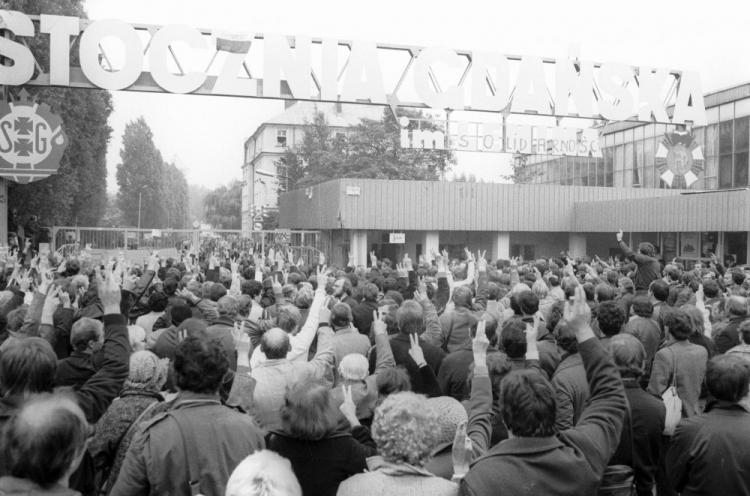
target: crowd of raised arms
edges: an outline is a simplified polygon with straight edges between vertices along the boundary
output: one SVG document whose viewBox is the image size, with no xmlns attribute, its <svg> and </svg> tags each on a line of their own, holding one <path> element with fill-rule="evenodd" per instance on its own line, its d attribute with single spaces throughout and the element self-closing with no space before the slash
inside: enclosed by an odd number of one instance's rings
<svg viewBox="0 0 750 496">
<path fill-rule="evenodd" d="M 750 324 L 747 297 L 750 279 L 742 267 L 723 267 L 717 260 L 689 267 L 661 261 L 647 242 L 631 250 L 618 234 L 611 239 L 623 258 L 558 257 L 547 260 L 488 260 L 482 251 L 452 258 L 445 252 L 394 263 L 371 256 L 368 266 L 331 267 L 323 255 L 308 264 L 283 248 L 255 254 L 218 241 L 166 260 L 154 253 L 141 265 L 120 259 L 96 261 L 87 249 L 74 256 L 36 255 L 31 247 L 4 260 L 0 284 L 0 495 L 208 495 L 212 496 L 527 495 L 750 495 Z"/>
</svg>

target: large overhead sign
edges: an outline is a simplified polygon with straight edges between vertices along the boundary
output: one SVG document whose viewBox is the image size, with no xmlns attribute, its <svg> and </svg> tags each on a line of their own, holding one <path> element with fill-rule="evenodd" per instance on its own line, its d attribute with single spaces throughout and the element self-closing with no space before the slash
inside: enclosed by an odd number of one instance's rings
<svg viewBox="0 0 750 496">
<path fill-rule="evenodd" d="M 0 55 L 12 61 L 12 65 L 0 66 L 0 84 L 101 88 L 107 89 L 363 103 L 424 108 L 499 112 L 548 116 L 701 125 L 706 124 L 701 80 L 696 72 L 636 67 L 618 63 L 598 63 L 569 59 L 558 60 L 533 56 L 502 55 L 493 51 L 454 50 L 442 47 L 419 47 L 355 41 L 272 35 L 232 36 L 182 25 L 159 26 L 131 24 L 118 20 L 90 20 L 54 15 L 31 16 L 17 11 L 0 11 L 0 28 L 9 34 L 9 38 L 0 37 Z M 49 67 L 42 67 L 29 48 L 29 40 L 42 36 L 48 41 Z M 206 64 L 196 69 L 193 62 L 204 55 Z M 118 48 L 109 48 L 114 40 Z"/>
</svg>

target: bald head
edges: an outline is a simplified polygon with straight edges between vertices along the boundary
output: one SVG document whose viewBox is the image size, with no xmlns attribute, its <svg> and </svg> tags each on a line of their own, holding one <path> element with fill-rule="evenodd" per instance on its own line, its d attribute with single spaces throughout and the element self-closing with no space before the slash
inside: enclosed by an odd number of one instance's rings
<svg viewBox="0 0 750 496">
<path fill-rule="evenodd" d="M 69 397 L 61 395 L 44 395 L 36 397 L 32 397 L 7 424 L 2 444 L 3 458 L 8 461 L 8 471 L 12 476 L 32 481 L 44 487 L 49 487 L 59 482 L 67 485 L 67 479 L 80 463 L 85 450 L 86 441 L 90 432 L 90 428 L 80 407 Z"/>
<path fill-rule="evenodd" d="M 261 342 L 261 351 L 265 354 L 268 359 L 283 359 L 291 349 L 288 333 L 277 327 L 269 330 L 264 333 Z"/>
</svg>

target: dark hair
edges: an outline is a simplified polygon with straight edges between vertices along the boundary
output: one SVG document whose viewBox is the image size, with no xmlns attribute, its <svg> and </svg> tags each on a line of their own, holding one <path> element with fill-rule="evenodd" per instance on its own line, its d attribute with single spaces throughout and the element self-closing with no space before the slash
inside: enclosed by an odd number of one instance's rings
<svg viewBox="0 0 750 496">
<path fill-rule="evenodd" d="M 173 364 L 176 385 L 181 389 L 196 393 L 213 394 L 218 391 L 229 368 L 229 360 L 223 347 L 217 339 L 211 339 L 202 333 L 195 335 L 189 335 L 176 347 Z"/>
<path fill-rule="evenodd" d="M 647 242 L 643 242 L 639 244 L 638 249 L 641 254 L 652 257 L 655 255 L 655 249 L 653 245 L 651 243 Z"/>
<path fill-rule="evenodd" d="M 379 293 L 379 289 L 375 284 L 371 283 L 365 283 L 362 289 L 362 294 L 365 301 L 369 301 L 373 302 L 377 301 L 377 298 Z"/>
<path fill-rule="evenodd" d="M 301 314 L 298 308 L 292 305 L 282 305 L 278 308 L 277 317 L 277 325 L 286 332 L 291 333 L 295 331 L 299 327 L 301 319 Z"/>
<path fill-rule="evenodd" d="M 400 306 L 396 312 L 399 330 L 402 334 L 421 333 L 423 325 L 423 310 L 420 304 L 412 300 L 407 300 Z"/>
<path fill-rule="evenodd" d="M 618 368 L 622 377 L 639 378 L 643 373 L 644 362 L 646 357 L 644 346 L 634 335 L 624 333 L 613 336 L 608 343 L 608 352 L 613 358 L 615 364 Z"/>
<path fill-rule="evenodd" d="M 473 295 L 471 289 L 466 286 L 459 286 L 453 291 L 452 300 L 456 308 L 460 307 L 471 308 Z"/>
<path fill-rule="evenodd" d="M 562 319 L 564 314 L 565 302 L 563 301 L 556 301 L 549 309 L 547 313 L 546 323 L 546 327 L 548 332 L 552 333 L 557 325 Z"/>
<path fill-rule="evenodd" d="M 149 309 L 154 312 L 161 312 L 165 310 L 168 304 L 168 299 L 167 295 L 163 292 L 159 291 L 155 291 L 149 296 L 148 303 Z"/>
<path fill-rule="evenodd" d="M 516 314 L 521 315 L 534 315 L 539 309 L 539 299 L 532 291 L 524 290 L 511 296 L 511 307 Z"/>
<path fill-rule="evenodd" d="M 563 349 L 566 353 L 573 354 L 578 352 L 576 335 L 574 330 L 570 328 L 565 320 L 560 320 L 557 325 L 554 331 L 554 336 L 559 347 Z"/>
<path fill-rule="evenodd" d="M 511 358 L 519 358 L 524 357 L 527 350 L 526 339 L 525 334 L 526 324 L 522 321 L 518 319 L 510 319 L 503 324 L 500 337 L 501 345 L 506 354 Z"/>
<path fill-rule="evenodd" d="M 262 283 L 255 280 L 246 280 L 241 283 L 241 293 L 250 296 L 252 299 L 261 294 L 263 288 Z"/>
<path fill-rule="evenodd" d="M 9 331 L 18 331 L 22 327 L 26 317 L 28 310 L 28 306 L 24 304 L 21 306 L 14 309 L 7 314 L 7 327 Z"/>
<path fill-rule="evenodd" d="M 352 312 L 350 306 L 346 303 L 335 303 L 331 310 L 330 323 L 332 327 L 337 328 L 347 327 L 351 324 L 352 320 Z"/>
<path fill-rule="evenodd" d="M 335 432 L 344 419 L 332 394 L 330 387 L 321 384 L 308 382 L 299 382 L 288 387 L 285 396 L 285 402 L 280 411 L 281 425 L 286 434 L 298 439 L 310 441 L 318 441 Z"/>
<path fill-rule="evenodd" d="M 548 437 L 555 434 L 556 403 L 555 390 L 551 383 L 537 371 L 528 369 L 512 371 L 503 378 L 500 387 L 500 400 L 502 419 L 508 430 L 516 437 Z"/>
<path fill-rule="evenodd" d="M 164 281 L 162 286 L 163 292 L 166 296 L 174 296 L 179 284 L 177 279 L 171 277 L 167 277 Z M 149 298 L 149 307 L 151 302 Z"/>
<path fill-rule="evenodd" d="M 217 283 L 211 285 L 209 289 L 208 296 L 210 300 L 216 302 L 227 294 L 227 289 L 221 284 L 215 284 Z"/>
<path fill-rule="evenodd" d="M 615 289 L 610 285 L 605 283 L 601 283 L 595 287 L 596 298 L 597 302 L 601 303 L 602 302 L 614 300 L 615 296 Z"/>
<path fill-rule="evenodd" d="M 750 386 L 750 363 L 743 358 L 732 354 L 720 355 L 711 359 L 708 364 L 706 374 L 706 383 L 709 393 L 718 400 L 737 403 L 748 394 L 748 389 Z"/>
<path fill-rule="evenodd" d="M 736 285 L 741 285 L 744 283 L 746 275 L 740 270 L 732 270 L 731 274 L 732 280 Z"/>
<path fill-rule="evenodd" d="M 743 344 L 750 344 L 750 321 L 743 321 L 739 326 L 740 337 Z"/>
<path fill-rule="evenodd" d="M 400 366 L 401 367 L 391 367 L 381 371 L 376 377 L 376 386 L 379 396 L 386 396 L 398 392 L 411 390 L 411 383 L 408 373 L 405 368 Z"/>
<path fill-rule="evenodd" d="M 187 305 L 183 304 L 176 304 L 171 307 L 169 314 L 173 325 L 178 326 L 184 321 L 192 317 L 192 312 L 191 308 Z"/>
<path fill-rule="evenodd" d="M 689 315 L 684 310 L 677 308 L 673 308 L 668 311 L 660 315 L 662 319 L 663 326 L 668 329 L 671 335 L 676 339 L 680 341 L 687 340 L 693 332 L 692 322 Z"/>
<path fill-rule="evenodd" d="M 0 354 L 0 386 L 4 395 L 21 395 L 31 393 L 49 392 L 53 390 L 57 364 L 57 357 L 48 341 L 38 337 L 29 337 L 18 341 L 11 345 Z"/>
<path fill-rule="evenodd" d="M 712 279 L 708 279 L 703 282 L 704 295 L 708 298 L 713 298 L 719 295 L 719 287 L 718 282 Z"/>
<path fill-rule="evenodd" d="M 351 296 L 353 292 L 353 285 L 351 280 L 349 277 L 343 276 L 344 277 L 340 277 L 335 281 L 337 282 L 340 280 L 344 281 L 343 282 L 343 293 L 347 295 L 347 296 Z"/>
<path fill-rule="evenodd" d="M 599 304 L 597 308 L 597 319 L 599 328 L 604 335 L 610 337 L 619 333 L 623 325 L 626 321 L 626 315 L 624 310 L 621 305 L 614 301 L 606 301 Z"/>
<path fill-rule="evenodd" d="M 29 400 L 7 424 L 4 430 L 2 442 L 2 457 L 7 464 L 7 471 L 14 477 L 29 480 L 45 488 L 49 488 L 59 481 L 71 467 L 77 456 L 81 455 L 91 430 L 80 409 L 73 400 L 61 396 L 43 395 Z"/>
<path fill-rule="evenodd" d="M 493 301 L 499 300 L 501 297 L 501 289 L 498 284 L 493 282 L 489 282 L 486 289 L 487 295 L 488 300 Z"/>
<path fill-rule="evenodd" d="M 667 300 L 669 296 L 669 286 L 664 280 L 659 279 L 652 282 L 650 288 L 653 295 L 656 299 L 663 302 Z"/>
<path fill-rule="evenodd" d="M 653 315 L 653 306 L 647 297 L 643 296 L 637 296 L 632 299 L 631 307 L 636 315 L 640 317 L 647 318 L 651 318 Z"/>
</svg>

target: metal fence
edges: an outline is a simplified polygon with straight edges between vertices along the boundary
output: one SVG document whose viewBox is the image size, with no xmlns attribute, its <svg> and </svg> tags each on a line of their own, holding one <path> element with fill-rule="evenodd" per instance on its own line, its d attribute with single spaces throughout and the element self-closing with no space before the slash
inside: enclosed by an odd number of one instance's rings
<svg viewBox="0 0 750 496">
<path fill-rule="evenodd" d="M 277 230 L 267 231 L 254 231 L 248 234 L 237 230 L 211 230 L 108 228 L 56 226 L 51 228 L 51 249 L 66 255 L 72 254 L 86 248 L 95 252 L 128 251 L 147 251 L 156 250 L 171 253 L 178 253 L 181 249 L 190 247 L 197 248 L 204 252 L 230 251 L 235 252 L 246 252 L 252 248 L 254 252 L 268 253 L 269 249 L 292 249 L 295 258 L 302 258 L 308 264 L 314 263 L 323 246 L 323 240 L 318 231 Z"/>
</svg>

